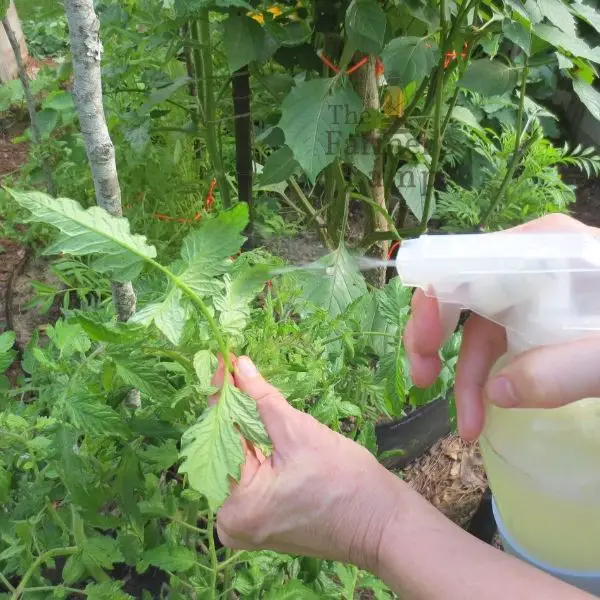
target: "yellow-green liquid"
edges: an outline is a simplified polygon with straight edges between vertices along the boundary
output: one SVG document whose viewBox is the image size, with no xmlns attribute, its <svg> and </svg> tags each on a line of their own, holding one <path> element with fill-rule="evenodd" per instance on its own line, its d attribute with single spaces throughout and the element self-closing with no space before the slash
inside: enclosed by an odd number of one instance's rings
<svg viewBox="0 0 600 600">
<path fill-rule="evenodd" d="M 492 406 L 487 406 L 486 425 L 480 440 L 482 453 L 492 492 L 505 528 L 514 541 L 529 557 L 554 569 L 583 572 L 600 572 L 600 399 L 590 399 L 556 409 L 502 409 Z"/>
</svg>

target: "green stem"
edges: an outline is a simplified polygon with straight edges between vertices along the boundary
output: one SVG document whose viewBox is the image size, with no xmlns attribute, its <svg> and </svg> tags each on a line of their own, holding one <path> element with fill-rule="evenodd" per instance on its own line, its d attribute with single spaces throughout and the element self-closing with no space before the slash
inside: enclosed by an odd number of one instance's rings
<svg viewBox="0 0 600 600">
<path fill-rule="evenodd" d="M 434 118 L 433 148 L 431 165 L 429 175 L 422 217 L 420 227 L 421 232 L 426 231 L 430 213 L 430 209 L 433 197 L 437 172 L 440 158 L 442 142 L 441 136 L 442 126 L 442 109 L 444 90 L 444 72 L 440 65 L 437 73 L 436 90 L 436 98 Z M 445 0 L 441 0 L 442 8 L 445 11 Z"/>
<path fill-rule="evenodd" d="M 200 44 L 200 54 L 204 86 L 205 120 L 207 150 L 211 160 L 224 208 L 229 208 L 231 204 L 231 198 L 228 180 L 223 165 L 222 157 L 219 149 L 215 97 L 214 98 L 213 79 L 212 46 L 210 34 L 209 9 L 201 9 L 199 13 L 198 24 L 198 36 Z"/>
<path fill-rule="evenodd" d="M 522 71 L 520 91 L 520 98 L 517 119 L 517 124 L 515 138 L 515 148 L 505 176 L 499 189 L 494 197 L 491 201 L 480 222 L 479 228 L 483 230 L 494 211 L 502 200 L 512 180 L 517 167 L 524 152 L 528 149 L 530 144 L 525 144 L 521 149 L 521 140 L 523 132 L 523 123 L 524 107 L 526 94 L 527 78 L 529 70 L 526 64 Z"/>
<path fill-rule="evenodd" d="M 210 588 L 210 600 L 216 600 L 217 596 L 217 592 L 216 587 L 219 568 L 215 544 L 214 533 L 215 516 L 212 510 L 209 514 L 208 525 L 209 552 L 212 570 Z"/>
<path fill-rule="evenodd" d="M 190 22 L 190 33 L 193 44 L 191 44 L 192 49 L 194 72 L 196 83 L 196 95 L 197 111 L 203 122 L 206 122 L 205 107 L 205 96 L 204 81 L 202 69 L 202 60 L 201 49 L 202 47 L 199 40 L 199 28 L 197 22 Z"/>
<path fill-rule="evenodd" d="M 10 582 L 4 575 L 4 574 L 0 572 L 0 582 L 5 586 L 7 590 L 11 592 L 11 593 L 15 591 L 14 587 Z"/>
<path fill-rule="evenodd" d="M 155 260 L 146 258 L 147 261 L 155 268 L 162 273 L 177 287 L 185 294 L 200 311 L 206 319 L 210 328 L 214 335 L 223 358 L 225 365 L 230 372 L 234 371 L 229 354 L 229 349 L 216 321 L 207 306 L 202 300 L 194 291 L 167 268 L 162 265 Z"/>
<path fill-rule="evenodd" d="M 235 553 L 228 556 L 228 558 L 219 565 L 218 570 L 222 570 L 242 560 L 242 557 L 246 555 L 248 551 L 239 551 Z"/>
<path fill-rule="evenodd" d="M 207 531 L 194 526 L 184 521 L 178 519 L 174 517 L 168 517 L 170 521 L 179 525 L 183 527 L 200 535 L 206 535 Z"/>
<path fill-rule="evenodd" d="M 50 550 L 41 555 L 29 566 L 17 588 L 11 593 L 11 600 L 19 600 L 23 594 L 29 581 L 40 566 L 52 559 L 61 556 L 70 556 L 75 554 L 79 551 L 79 547 L 64 547 Z"/>
</svg>

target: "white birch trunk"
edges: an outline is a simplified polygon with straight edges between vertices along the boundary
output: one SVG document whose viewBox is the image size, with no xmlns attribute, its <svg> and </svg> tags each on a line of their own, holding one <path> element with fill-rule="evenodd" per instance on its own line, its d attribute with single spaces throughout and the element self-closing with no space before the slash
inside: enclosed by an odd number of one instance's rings
<svg viewBox="0 0 600 600">
<path fill-rule="evenodd" d="M 102 44 L 99 35 L 100 23 L 94 11 L 93 0 L 65 0 L 65 7 L 69 26 L 74 76 L 73 94 L 79 117 L 80 126 L 93 176 L 97 204 L 114 216 L 122 216 L 121 192 L 116 165 L 114 146 L 110 137 L 104 113 L 101 75 Z M 123 283 L 113 282 L 112 286 L 115 309 L 119 320 L 125 322 L 135 314 L 136 306 L 136 296 L 131 282 Z M 140 394 L 138 390 L 132 390 L 124 402 L 133 409 L 141 406 Z"/>
<path fill-rule="evenodd" d="M 115 216 L 122 216 L 121 193 L 116 166 L 114 147 L 107 126 L 103 106 L 101 71 L 102 44 L 99 35 L 100 24 L 94 10 L 93 0 L 65 0 L 65 6 L 69 25 L 74 75 L 73 97 L 78 111 L 80 124 L 93 177 L 97 204 Z M 128 283 L 113 283 L 113 299 L 119 320 L 126 321 L 135 314 L 136 298 L 132 284 Z"/>
</svg>

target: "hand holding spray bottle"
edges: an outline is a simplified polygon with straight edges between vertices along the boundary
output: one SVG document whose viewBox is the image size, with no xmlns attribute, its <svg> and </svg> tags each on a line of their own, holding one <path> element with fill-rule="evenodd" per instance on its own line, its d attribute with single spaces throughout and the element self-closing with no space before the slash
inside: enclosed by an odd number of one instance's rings
<svg viewBox="0 0 600 600">
<path fill-rule="evenodd" d="M 600 333 L 600 239 L 589 233 L 502 233 L 476 235 L 426 236 L 403 242 L 397 257 L 396 266 L 404 286 L 421 288 L 426 294 L 438 298 L 443 323 L 452 328 L 461 309 L 468 309 L 504 327 L 507 335 L 507 352 L 492 369 L 492 375 L 519 353 L 541 346 L 560 343 Z M 485 466 L 494 498 L 494 510 L 506 550 L 562 579 L 600 597 L 600 399 L 587 399 L 556 409 L 504 409 L 490 405 L 486 406 L 486 420 L 480 443 Z"/>
</svg>

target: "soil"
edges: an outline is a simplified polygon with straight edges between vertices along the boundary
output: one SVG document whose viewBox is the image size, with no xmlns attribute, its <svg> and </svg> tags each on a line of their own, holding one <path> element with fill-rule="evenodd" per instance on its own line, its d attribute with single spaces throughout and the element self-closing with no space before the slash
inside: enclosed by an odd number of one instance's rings
<svg viewBox="0 0 600 600">
<path fill-rule="evenodd" d="M 29 149 L 29 144 L 25 142 L 17 144 L 13 143 L 12 139 L 21 135 L 25 131 L 26 126 L 17 114 L 9 113 L 5 113 L 0 119 L 0 185 L 5 177 L 17 173 L 20 168 L 27 160 Z"/>
</svg>

